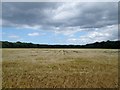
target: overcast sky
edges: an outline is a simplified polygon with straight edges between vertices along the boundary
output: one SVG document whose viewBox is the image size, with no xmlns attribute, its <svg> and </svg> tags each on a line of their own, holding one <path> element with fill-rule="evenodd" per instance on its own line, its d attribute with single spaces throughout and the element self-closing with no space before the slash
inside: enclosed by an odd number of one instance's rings
<svg viewBox="0 0 120 90">
<path fill-rule="evenodd" d="M 83 44 L 92 43 L 97 41 L 116 40 L 118 39 L 118 3 L 116 2 L 89 2 L 64 2 L 66 3 L 60 2 L 30 2 L 23 2 L 13 2 L 9 3 L 7 2 L 2 4 L 2 27 L 3 25 L 2 33 L 3 37 L 2 40 L 11 41 L 15 41 L 30 42 L 35 43 L 56 44 Z"/>
</svg>

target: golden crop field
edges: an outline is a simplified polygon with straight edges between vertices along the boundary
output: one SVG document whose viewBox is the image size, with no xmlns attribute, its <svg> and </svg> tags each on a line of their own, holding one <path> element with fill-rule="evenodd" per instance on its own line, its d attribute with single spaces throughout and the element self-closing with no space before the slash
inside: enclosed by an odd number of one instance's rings
<svg viewBox="0 0 120 90">
<path fill-rule="evenodd" d="M 2 79 L 3 77 L 2 83 L 2 87 L 5 88 L 55 88 L 114 88 L 118 87 L 118 49 L 3 49 L 2 52 L 3 53 L 2 60 L 3 58 L 2 65 Z"/>
</svg>

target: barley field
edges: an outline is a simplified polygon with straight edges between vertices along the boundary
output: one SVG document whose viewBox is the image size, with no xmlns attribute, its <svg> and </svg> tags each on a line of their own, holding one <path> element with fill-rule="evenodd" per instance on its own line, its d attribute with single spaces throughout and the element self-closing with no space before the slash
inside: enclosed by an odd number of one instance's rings
<svg viewBox="0 0 120 90">
<path fill-rule="evenodd" d="M 2 49 L 2 54 L 3 52 L 2 59 L 2 87 L 5 88 L 114 88 L 118 87 L 118 49 L 16 49 L 18 48 L 14 49 L 10 48 L 12 49 Z"/>
</svg>

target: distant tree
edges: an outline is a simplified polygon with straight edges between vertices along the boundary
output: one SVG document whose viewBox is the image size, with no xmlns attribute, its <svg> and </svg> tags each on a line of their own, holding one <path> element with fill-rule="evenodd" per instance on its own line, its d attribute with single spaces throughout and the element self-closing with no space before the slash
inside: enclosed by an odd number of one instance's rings
<svg viewBox="0 0 120 90">
<path fill-rule="evenodd" d="M 2 48 L 107 48 L 116 49 L 120 49 L 120 41 L 111 41 L 107 40 L 109 41 L 104 42 L 106 41 L 91 43 L 92 44 L 80 45 L 54 45 L 40 44 L 26 43 L 25 43 L 18 41 L 14 43 L 12 42 L 5 41 L 1 41 L 0 44 L 2 44 Z"/>
</svg>

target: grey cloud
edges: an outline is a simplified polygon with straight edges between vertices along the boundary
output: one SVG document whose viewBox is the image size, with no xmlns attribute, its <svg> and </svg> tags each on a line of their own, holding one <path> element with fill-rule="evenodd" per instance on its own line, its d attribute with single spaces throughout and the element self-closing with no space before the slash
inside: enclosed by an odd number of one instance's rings
<svg viewBox="0 0 120 90">
<path fill-rule="evenodd" d="M 81 12 L 78 17 L 73 18 L 69 24 L 70 25 L 76 26 L 80 26 L 84 28 L 89 28 L 93 27 L 97 28 L 104 27 L 104 26 L 117 24 L 118 17 L 118 13 L 117 9 L 118 11 L 117 3 L 111 3 L 107 2 L 109 3 L 92 3 L 86 4 L 85 2 L 85 6 L 78 10 L 79 12 Z M 80 8 L 80 7 L 81 6 L 77 7 Z M 74 23 L 71 22 L 73 21 Z M 80 9 L 81 11 L 79 11 Z"/>
<path fill-rule="evenodd" d="M 3 20 L 3 26 L 9 26 L 14 25 L 12 26 L 16 25 L 16 24 L 21 26 L 22 25 L 31 25 L 29 26 L 43 24 L 45 23 L 47 19 L 47 15 L 45 15 L 44 10 L 47 9 L 52 9 L 56 8 L 56 7 L 58 3 L 43 3 L 45 2 L 37 3 L 27 3 L 29 2 L 24 3 L 16 2 L 18 3 L 13 2 L 15 3 L 3 3 L 2 13 L 3 15 L 2 14 L 3 18 L 2 16 Z"/>
<path fill-rule="evenodd" d="M 111 25 L 117 24 L 118 17 L 117 10 L 118 9 L 117 4 L 118 6 L 117 2 L 115 3 L 111 2 L 97 3 L 91 3 L 93 2 L 87 3 L 77 3 L 70 6 L 70 3 L 64 3 L 46 2 L 47 3 L 39 2 L 30 3 L 26 2 L 26 3 L 15 2 L 13 3 L 3 3 L 3 11 L 2 9 L 3 18 L 2 16 L 3 22 L 3 26 L 14 26 L 18 27 L 24 25 L 33 26 L 37 25 L 41 25 L 44 29 L 46 26 L 49 30 L 49 27 L 68 27 L 70 26 L 75 27 L 79 26 L 82 28 L 98 28 L 106 26 Z M 55 18 L 54 19 L 55 15 L 60 15 L 58 19 Z M 58 8 L 61 8 L 59 12 L 56 12 L 60 9 Z M 63 18 L 64 17 L 66 18 Z"/>
</svg>

